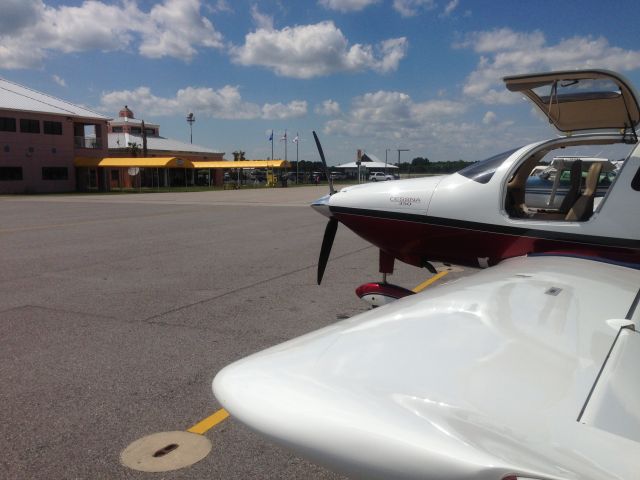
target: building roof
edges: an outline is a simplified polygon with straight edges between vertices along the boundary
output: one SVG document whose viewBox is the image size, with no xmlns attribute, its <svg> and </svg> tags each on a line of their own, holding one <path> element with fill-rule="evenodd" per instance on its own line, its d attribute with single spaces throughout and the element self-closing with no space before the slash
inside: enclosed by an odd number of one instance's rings
<svg viewBox="0 0 640 480">
<path fill-rule="evenodd" d="M 127 158 L 111 157 L 98 158 L 94 157 L 90 158 L 86 157 L 76 157 L 74 160 L 74 166 L 79 167 L 102 167 L 125 168 L 131 167 L 150 168 L 194 168 L 194 164 L 190 161 L 176 157 L 131 157 Z"/>
<path fill-rule="evenodd" d="M 223 154 L 224 152 L 197 145 L 179 141 L 159 136 L 147 136 L 147 146 L 148 150 L 175 152 L 204 153 L 207 154 Z M 143 140 L 141 135 L 135 135 L 127 133 L 108 133 L 108 149 L 127 149 L 130 143 L 135 143 L 142 149 Z"/>
<path fill-rule="evenodd" d="M 141 126 L 143 120 L 129 117 L 122 117 L 122 116 L 110 121 L 111 126 L 117 126 L 130 125 Z M 159 124 L 154 123 L 145 121 L 145 127 L 149 128 L 154 127 L 159 127 Z"/>
<path fill-rule="evenodd" d="M 0 78 L 0 109 L 41 113 L 105 120 L 110 118 L 96 112 L 46 94 Z"/>
<path fill-rule="evenodd" d="M 363 168 L 372 169 L 380 169 L 384 170 L 385 168 L 398 169 L 397 166 L 390 163 L 385 164 L 384 162 L 362 161 L 360 166 Z M 335 166 L 335 168 L 357 168 L 358 166 L 356 162 L 347 163 Z"/>
<path fill-rule="evenodd" d="M 284 168 L 290 165 L 288 161 L 282 160 L 254 160 L 232 161 L 192 161 L 194 168 L 231 169 L 244 169 L 249 168 L 253 169 L 258 168 Z"/>
<path fill-rule="evenodd" d="M 119 157 L 76 157 L 73 164 L 77 167 L 100 167 L 123 168 L 133 167 L 148 168 L 164 168 L 227 169 L 250 168 L 283 168 L 289 166 L 288 162 L 284 160 L 261 160 L 231 161 L 193 161 L 176 157 L 129 157 L 125 158 Z"/>
</svg>

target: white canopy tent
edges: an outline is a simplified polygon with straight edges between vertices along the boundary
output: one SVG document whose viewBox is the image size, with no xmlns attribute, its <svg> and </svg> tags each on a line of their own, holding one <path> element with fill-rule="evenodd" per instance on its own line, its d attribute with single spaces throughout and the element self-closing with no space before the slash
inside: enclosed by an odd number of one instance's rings
<svg viewBox="0 0 640 480">
<path fill-rule="evenodd" d="M 373 169 L 379 170 L 390 169 L 398 169 L 398 167 L 388 162 L 382 162 L 374 155 L 366 152 L 362 154 L 360 166 L 370 170 Z M 359 167 L 356 162 L 352 162 L 336 166 L 335 168 L 355 169 Z"/>
<path fill-rule="evenodd" d="M 363 161 L 359 166 L 369 169 L 380 169 L 384 170 L 386 166 L 386 168 L 398 169 L 398 167 L 389 163 L 387 165 L 383 162 L 375 162 Z M 332 168 L 357 168 L 358 166 L 356 162 L 352 162 L 336 166 Z"/>
</svg>

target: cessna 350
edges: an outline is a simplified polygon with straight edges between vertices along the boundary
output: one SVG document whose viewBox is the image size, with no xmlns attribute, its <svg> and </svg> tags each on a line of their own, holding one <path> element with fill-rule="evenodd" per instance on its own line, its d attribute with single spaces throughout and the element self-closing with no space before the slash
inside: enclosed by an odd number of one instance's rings
<svg viewBox="0 0 640 480">
<path fill-rule="evenodd" d="M 318 269 L 318 284 L 322 278 L 338 223 L 343 224 L 380 249 L 379 269 L 386 280 L 381 284 L 365 284 L 357 290 L 361 298 L 373 290 L 393 298 L 408 295 L 413 292 L 386 283 L 387 274 L 392 273 L 395 259 L 434 271 L 429 262 L 436 261 L 485 267 L 494 265 L 504 259 L 530 253 L 557 252 L 601 257 L 624 262 L 640 263 L 640 222 L 636 206 L 640 195 L 640 154 L 637 149 L 630 155 L 602 201 L 594 208 L 594 199 L 602 169 L 601 164 L 590 166 L 584 186 L 579 171 L 572 175 L 572 184 L 559 209 L 532 209 L 525 204 L 526 182 L 533 169 L 569 148 L 593 148 L 616 144 L 632 146 L 637 144 L 636 127 L 640 121 L 639 99 L 629 82 L 619 75 L 609 71 L 591 70 L 515 76 L 504 78 L 508 90 L 525 94 L 544 112 L 555 127 L 566 135 L 560 138 L 535 143 L 491 157 L 451 175 L 413 179 L 397 182 L 351 186 L 319 199 L 312 206 L 330 219 L 326 229 Z M 590 133 L 573 134 L 585 130 Z"/>
<path fill-rule="evenodd" d="M 593 70 L 506 77 L 507 88 L 530 96 L 561 131 L 606 128 L 617 132 L 574 135 L 526 146 L 449 176 L 349 187 L 314 204 L 330 216 L 319 265 L 319 281 L 339 221 L 380 248 L 382 273 L 391 269 L 394 257 L 420 267 L 432 260 L 487 266 L 498 264 L 469 277 L 416 294 L 240 360 L 219 372 L 213 383 L 214 394 L 231 415 L 271 439 L 327 467 L 358 478 L 525 480 L 638 479 L 640 470 L 640 300 L 640 149 L 634 129 L 640 120 L 637 98 L 626 80 L 611 72 Z M 592 169 L 567 211 L 531 210 L 524 202 L 526 176 L 549 153 L 564 146 L 616 143 L 630 143 L 632 150 L 598 207 L 593 208 L 593 192 L 599 173 Z"/>
</svg>

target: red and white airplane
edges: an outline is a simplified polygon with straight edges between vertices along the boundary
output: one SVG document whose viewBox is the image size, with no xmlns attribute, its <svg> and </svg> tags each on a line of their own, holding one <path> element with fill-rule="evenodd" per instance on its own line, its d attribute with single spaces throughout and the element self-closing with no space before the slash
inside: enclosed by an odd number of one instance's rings
<svg viewBox="0 0 640 480">
<path fill-rule="evenodd" d="M 608 71 L 592 70 L 505 77 L 507 88 L 528 95 L 562 132 L 603 129 L 608 132 L 573 134 L 520 148 L 448 176 L 348 187 L 313 204 L 330 217 L 322 249 L 318 280 L 322 275 L 339 221 L 380 248 L 381 272 L 391 272 L 394 258 L 422 267 L 432 260 L 492 267 L 460 280 L 432 288 L 256 354 L 224 368 L 213 381 L 215 397 L 236 418 L 276 442 L 341 473 L 360 478 L 528 480 L 640 479 L 640 294 L 640 147 L 634 130 L 640 121 L 637 96 L 625 78 Z M 524 202 L 526 177 L 535 166 L 565 146 L 628 143 L 631 151 L 603 199 L 595 203 L 593 196 L 600 174 L 591 167 L 585 180 L 577 168 L 571 175 L 577 191 L 566 195 L 574 198 L 553 211 L 529 208 Z"/>
<path fill-rule="evenodd" d="M 639 98 L 630 84 L 620 75 L 607 71 L 591 70 L 516 76 L 504 78 L 507 89 L 527 95 L 565 136 L 511 150 L 474 164 L 454 174 L 393 182 L 352 186 L 319 199 L 312 206 L 329 218 L 319 262 L 318 284 L 322 278 L 338 223 L 343 224 L 380 249 L 380 273 L 392 273 L 395 259 L 420 267 L 429 266 L 432 261 L 484 267 L 494 265 L 505 259 L 526 254 L 552 252 L 600 257 L 622 262 L 640 263 L 640 225 L 637 206 L 640 195 L 640 156 L 637 152 L 628 156 L 618 176 L 610 185 L 604 199 L 594 197 L 603 171 L 601 165 L 591 165 L 585 180 L 580 173 L 580 162 L 575 162 L 571 188 L 558 209 L 548 210 L 530 208 L 525 204 L 526 181 L 533 169 L 541 165 L 548 165 L 554 157 L 570 148 L 600 148 L 607 145 L 624 144 L 635 145 L 637 141 L 635 129 L 640 120 Z M 362 296 L 376 289 L 386 290 L 384 283 L 363 285 L 357 293 Z M 412 292 L 387 285 L 386 294 L 403 296 Z"/>
</svg>

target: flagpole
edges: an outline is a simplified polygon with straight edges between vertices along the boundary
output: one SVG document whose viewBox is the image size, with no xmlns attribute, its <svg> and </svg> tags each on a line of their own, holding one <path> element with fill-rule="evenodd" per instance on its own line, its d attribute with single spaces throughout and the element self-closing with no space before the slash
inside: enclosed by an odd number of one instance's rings
<svg viewBox="0 0 640 480">
<path fill-rule="evenodd" d="M 299 134 L 297 131 L 296 136 L 296 184 L 298 184 L 299 172 Z"/>
<path fill-rule="evenodd" d="M 273 136 L 273 128 L 272 131 L 271 136 L 270 138 L 272 146 L 272 152 L 271 159 L 273 162 L 274 158 L 274 153 Z"/>
<path fill-rule="evenodd" d="M 284 138 L 285 148 L 285 163 L 287 160 L 287 131 L 285 130 Z"/>
</svg>

